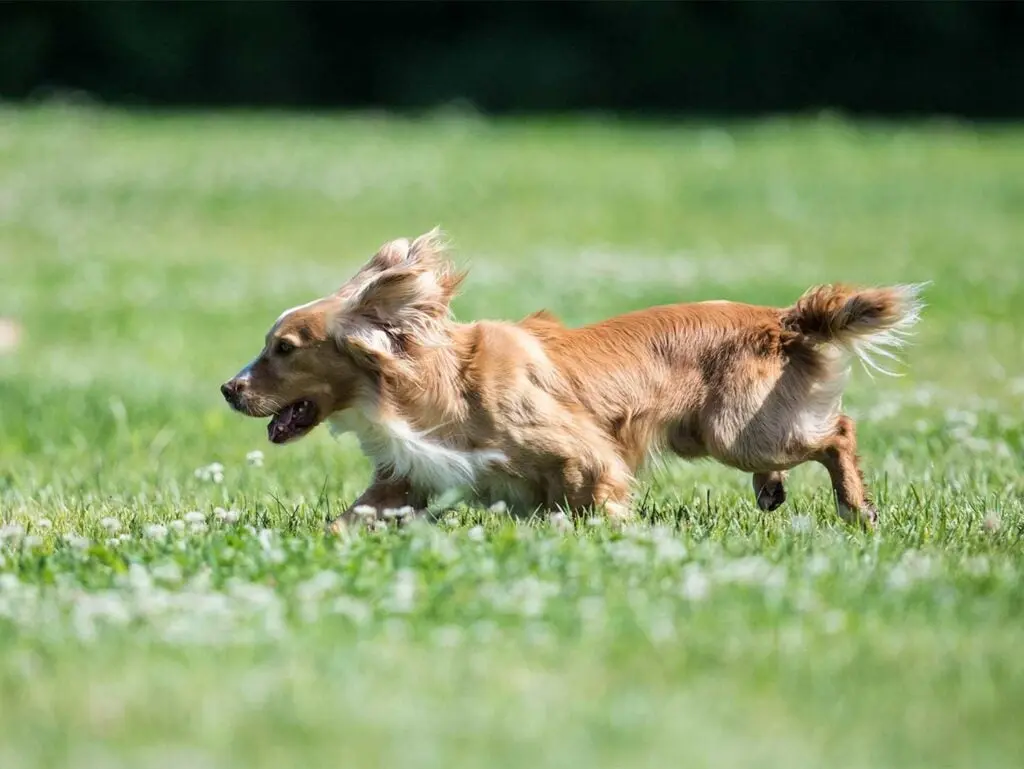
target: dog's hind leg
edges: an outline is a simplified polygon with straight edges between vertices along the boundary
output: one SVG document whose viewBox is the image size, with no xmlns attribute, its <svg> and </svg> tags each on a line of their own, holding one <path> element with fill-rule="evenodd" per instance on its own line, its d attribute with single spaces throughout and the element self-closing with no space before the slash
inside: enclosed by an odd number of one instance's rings
<svg viewBox="0 0 1024 769">
<path fill-rule="evenodd" d="M 631 518 L 630 501 L 631 497 L 630 488 L 631 475 L 622 461 L 609 459 L 606 463 L 582 463 L 577 460 L 567 461 L 555 481 L 549 487 L 547 504 L 551 508 L 564 507 L 574 515 L 591 509 L 602 510 L 610 521 L 621 523 Z"/>
<path fill-rule="evenodd" d="M 834 433 L 821 444 L 813 459 L 825 466 L 829 473 L 838 507 L 839 515 L 845 520 L 859 523 L 873 529 L 877 522 L 878 513 L 867 492 L 856 452 L 857 448 L 854 421 L 848 416 L 842 415 L 838 418 Z"/>
<path fill-rule="evenodd" d="M 758 506 L 762 511 L 773 511 L 782 505 L 786 500 L 786 493 L 784 485 L 787 474 L 784 470 L 754 473 L 752 477 L 752 484 Z"/>
</svg>

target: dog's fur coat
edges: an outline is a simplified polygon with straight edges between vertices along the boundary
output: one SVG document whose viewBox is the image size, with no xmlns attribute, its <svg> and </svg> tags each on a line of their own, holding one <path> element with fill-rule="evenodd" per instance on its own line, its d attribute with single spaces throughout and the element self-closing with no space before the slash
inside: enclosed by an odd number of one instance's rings
<svg viewBox="0 0 1024 769">
<path fill-rule="evenodd" d="M 863 289 L 829 285 L 811 289 L 791 307 L 777 308 L 718 301 L 647 308 L 578 328 L 568 328 L 544 310 L 515 323 L 488 321 L 460 324 L 451 319 L 449 305 L 464 277 L 446 259 L 437 230 L 416 238 L 389 242 L 337 293 L 283 313 L 268 334 L 261 355 L 221 388 L 233 407 L 251 416 L 271 417 L 270 438 L 281 443 L 298 438 L 326 419 L 338 430 L 355 432 L 375 467 L 371 484 L 334 527 L 351 520 L 355 507 L 425 509 L 429 498 L 454 486 L 468 487 L 480 502 L 504 501 L 523 510 L 560 508 L 575 512 L 598 507 L 619 518 L 628 515 L 632 479 L 651 454 L 666 451 L 688 459 L 708 457 L 752 474 L 757 502 L 764 509 L 773 509 L 785 500 L 783 481 L 789 468 L 811 460 L 827 467 L 841 515 L 872 526 L 877 518 L 858 465 L 853 421 L 839 407 L 852 356 L 878 370 L 877 356 L 891 357 L 920 313 L 919 286 Z"/>
</svg>

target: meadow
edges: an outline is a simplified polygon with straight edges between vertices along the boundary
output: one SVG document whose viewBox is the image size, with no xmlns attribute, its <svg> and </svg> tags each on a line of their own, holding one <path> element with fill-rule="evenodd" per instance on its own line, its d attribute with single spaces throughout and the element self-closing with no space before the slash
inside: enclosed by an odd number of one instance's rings
<svg viewBox="0 0 1024 769">
<path fill-rule="evenodd" d="M 1024 545 L 1024 216 L 1024 129 L 935 123 L 870 124 L 825 117 L 724 124 L 620 124 L 594 119 L 489 122 L 469 115 L 439 114 L 412 120 L 375 115 L 137 114 L 75 106 L 0 109 L 0 313 L 20 325 L 20 341 L 0 351 L 0 767 L 274 767 L 285 766 L 524 767 L 1017 767 L 1024 752 Z M 616 532 L 597 519 L 512 521 L 499 510 L 451 509 L 436 523 L 325 539 L 321 524 L 359 493 L 370 469 L 350 435 L 335 439 L 324 429 L 285 449 L 267 444 L 264 423 L 230 413 L 217 387 L 255 354 L 278 312 L 338 287 L 385 240 L 421 233 L 437 223 L 451 235 L 456 258 L 472 270 L 454 310 L 459 318 L 517 318 L 544 306 L 574 325 L 651 304 L 712 298 L 786 305 L 814 282 L 931 282 L 918 332 L 895 379 L 854 371 L 845 406 L 858 420 L 862 460 L 881 512 L 879 532 L 861 533 L 838 520 L 824 469 L 805 465 L 790 476 L 788 503 L 773 513 L 757 510 L 747 475 L 712 464 L 668 461 L 643 476 L 636 524 Z"/>
</svg>

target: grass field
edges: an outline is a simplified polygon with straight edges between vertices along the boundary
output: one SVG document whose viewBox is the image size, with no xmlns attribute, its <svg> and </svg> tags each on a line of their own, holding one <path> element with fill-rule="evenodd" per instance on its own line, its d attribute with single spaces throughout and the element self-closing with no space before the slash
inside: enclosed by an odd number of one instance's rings
<svg viewBox="0 0 1024 769">
<path fill-rule="evenodd" d="M 0 355 L 0 767 L 25 767 L 625 767 L 1012 767 L 1024 756 L 1024 501 L 1024 130 L 930 125 L 869 126 L 824 119 L 712 126 L 619 126 L 586 121 L 499 123 L 445 116 L 413 122 L 373 118 L 226 115 L 157 117 L 54 107 L 0 110 L 0 311 L 23 328 L 21 345 Z M 546 306 L 574 324 L 654 303 L 719 298 L 785 305 L 820 280 L 877 283 L 931 280 L 926 310 L 901 378 L 875 378 L 855 370 L 846 405 L 859 422 L 863 460 L 882 513 L 878 535 L 860 534 L 837 521 L 823 468 L 802 467 L 791 475 L 789 503 L 773 514 L 757 511 L 746 475 L 710 464 L 667 463 L 643 478 L 643 521 L 621 534 L 585 521 L 574 532 L 549 521 L 514 523 L 491 511 L 459 509 L 436 525 L 325 541 L 321 522 L 360 492 L 369 468 L 352 440 L 319 433 L 284 450 L 266 444 L 263 422 L 230 414 L 216 388 L 252 356 L 279 311 L 335 288 L 383 241 L 437 225 L 445 227 L 472 272 L 455 310 L 460 318 L 516 317 Z"/>
</svg>

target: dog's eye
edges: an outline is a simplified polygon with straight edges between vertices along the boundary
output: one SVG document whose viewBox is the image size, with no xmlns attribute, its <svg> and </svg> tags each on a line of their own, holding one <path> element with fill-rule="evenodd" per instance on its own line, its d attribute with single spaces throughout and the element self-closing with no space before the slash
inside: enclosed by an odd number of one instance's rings
<svg viewBox="0 0 1024 769">
<path fill-rule="evenodd" d="M 295 345 L 283 339 L 277 342 L 275 349 L 276 354 L 283 356 L 290 354 L 295 349 Z"/>
</svg>

